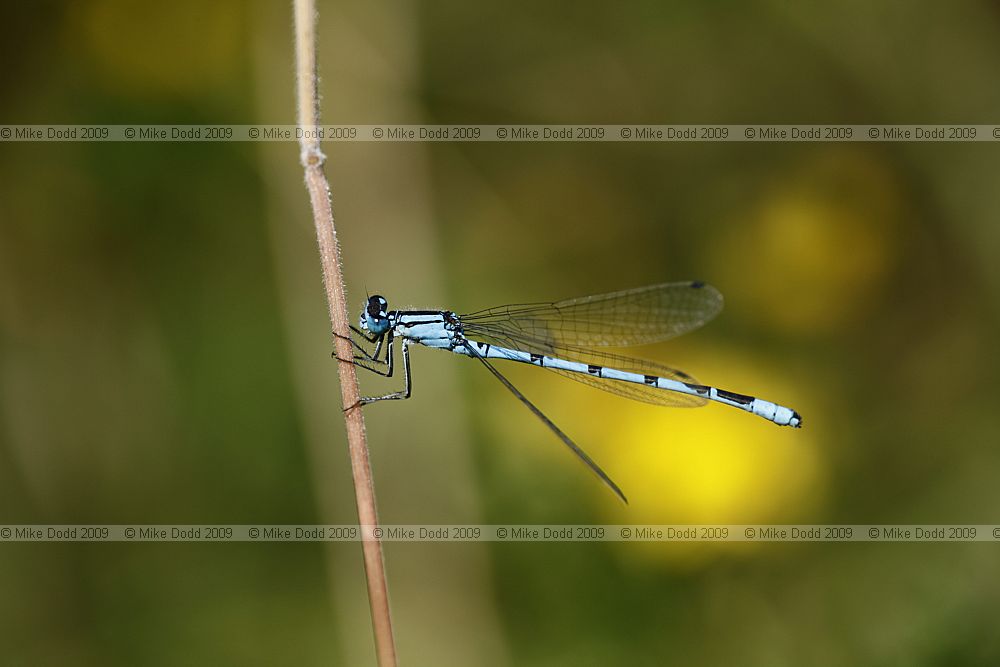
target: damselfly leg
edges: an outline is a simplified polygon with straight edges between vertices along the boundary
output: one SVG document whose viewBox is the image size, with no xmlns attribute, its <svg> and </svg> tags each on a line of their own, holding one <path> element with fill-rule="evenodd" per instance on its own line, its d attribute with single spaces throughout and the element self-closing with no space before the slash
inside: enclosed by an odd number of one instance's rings
<svg viewBox="0 0 1000 667">
<path fill-rule="evenodd" d="M 359 405 L 365 405 L 379 401 L 390 400 L 401 400 L 411 398 L 412 383 L 410 369 L 409 346 L 409 341 L 403 338 L 400 345 L 403 362 L 404 388 L 401 390 L 377 396 L 363 397 L 359 400 Z M 387 345 L 388 369 L 386 374 L 365 366 L 360 366 L 368 370 L 378 373 L 387 377 L 391 377 L 393 370 L 393 346 L 391 333 L 387 334 L 390 339 Z"/>
<path fill-rule="evenodd" d="M 336 350 L 332 351 L 331 356 L 345 362 L 350 363 L 385 377 L 392 377 L 393 371 L 392 343 L 393 339 L 392 331 L 382 336 L 370 338 L 351 325 L 352 332 L 368 343 L 375 343 L 374 349 L 370 351 L 353 337 L 347 337 L 334 333 L 334 336 L 350 342 L 356 353 L 352 359 L 343 359 L 337 356 Z M 386 350 L 385 359 L 379 359 L 384 347 Z M 370 366 L 369 364 L 386 368 L 383 370 Z M 385 345 L 387 336 L 389 340 Z"/>
<path fill-rule="evenodd" d="M 375 350 L 370 353 L 355 341 L 351 340 L 355 347 L 361 351 L 363 355 L 356 355 L 349 363 L 373 373 L 386 377 L 393 377 L 394 367 L 394 334 L 390 331 L 377 339 Z M 352 409 L 372 403 L 385 400 L 401 400 L 410 398 L 412 391 L 412 382 L 410 370 L 409 341 L 404 338 L 401 342 L 401 352 L 403 359 L 404 389 L 382 395 L 363 397 L 356 403 L 345 408 L 345 412 Z M 385 360 L 377 359 L 383 346 L 385 350 Z M 368 364 L 374 364 L 384 366 L 386 370 L 381 370 Z M 366 340 L 370 340 L 367 336 L 360 334 Z"/>
</svg>

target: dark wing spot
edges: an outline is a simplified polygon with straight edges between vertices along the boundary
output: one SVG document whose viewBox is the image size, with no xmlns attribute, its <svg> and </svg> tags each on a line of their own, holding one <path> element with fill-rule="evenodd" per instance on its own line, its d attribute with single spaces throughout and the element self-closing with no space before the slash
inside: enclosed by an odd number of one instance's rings
<svg viewBox="0 0 1000 667">
<path fill-rule="evenodd" d="M 645 384 L 653 386 L 657 384 L 658 377 L 653 375 L 645 375 L 644 378 Z"/>
<path fill-rule="evenodd" d="M 749 396 L 722 390 L 717 390 L 717 395 L 721 398 L 743 405 L 751 405 L 756 398 Z"/>
<path fill-rule="evenodd" d="M 588 372 L 593 375 L 599 376 L 604 367 L 597 365 L 588 365 Z"/>
<path fill-rule="evenodd" d="M 705 283 L 702 281 L 695 281 L 691 282 L 690 287 L 697 289 L 701 288 L 705 286 Z"/>
<path fill-rule="evenodd" d="M 684 383 L 686 387 L 687 387 L 701 396 L 708 396 L 710 388 L 706 386 L 697 384 Z"/>
</svg>

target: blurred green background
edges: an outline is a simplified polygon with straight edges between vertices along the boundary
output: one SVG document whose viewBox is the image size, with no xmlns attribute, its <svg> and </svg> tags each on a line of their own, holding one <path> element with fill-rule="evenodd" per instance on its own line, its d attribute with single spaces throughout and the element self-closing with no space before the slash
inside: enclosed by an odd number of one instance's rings
<svg viewBox="0 0 1000 667">
<path fill-rule="evenodd" d="M 556 299 L 671 280 L 705 279 L 727 295 L 726 311 L 701 332 L 639 353 L 683 368 L 703 381 L 783 402 L 804 414 L 804 430 L 781 429 L 719 405 L 686 412 L 633 404 L 532 369 L 508 368 L 511 378 L 604 465 L 632 499 L 626 509 L 578 465 L 540 424 L 472 361 L 417 348 L 413 400 L 366 410 L 381 517 L 385 523 L 987 523 L 999 521 L 998 310 L 1000 295 L 1000 151 L 995 144 L 669 143 L 339 143 L 326 146 L 352 307 L 376 291 L 398 307 L 447 307 L 466 312 L 505 302 Z M 356 516 L 318 260 L 296 146 L 291 143 L 4 143 L 0 150 L 0 523 L 353 523 Z M 992 2 L 929 3 L 633 3 L 598 5 L 321 2 L 320 58 L 326 123 L 1000 123 L 1000 8 Z M 389 544 L 386 553 L 399 655 L 408 665 L 994 665 L 1000 663 L 1000 553 L 993 544 Z M 6 544 L 0 546 L 0 644 L 3 664 L 170 665 L 370 664 L 374 657 L 358 544 Z M 284 2 L 6 3 L 0 53 L 0 123 L 294 123 L 291 10 Z M 364 377 L 369 393 L 389 385 Z"/>
</svg>

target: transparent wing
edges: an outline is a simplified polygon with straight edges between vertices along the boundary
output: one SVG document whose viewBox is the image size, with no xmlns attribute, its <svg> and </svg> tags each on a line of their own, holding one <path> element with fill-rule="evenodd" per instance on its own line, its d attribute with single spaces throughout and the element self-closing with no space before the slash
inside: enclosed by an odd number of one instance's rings
<svg viewBox="0 0 1000 667">
<path fill-rule="evenodd" d="M 476 347 L 472 345 L 466 345 L 467 350 L 472 357 L 477 359 L 524 405 L 537 417 L 597 476 L 627 505 L 628 500 L 619 487 L 595 461 L 540 410 L 484 357 L 476 351 Z"/>
<path fill-rule="evenodd" d="M 479 331 L 518 340 L 530 340 L 542 344 L 581 349 L 596 347 L 626 347 L 659 342 L 685 333 L 701 326 L 720 312 L 723 304 L 723 297 L 715 288 L 699 281 L 661 284 L 606 294 L 546 303 L 501 306 L 460 316 L 465 332 L 473 339 Z"/>
<path fill-rule="evenodd" d="M 697 384 L 696 380 L 685 372 L 657 363 L 602 351 L 560 345 L 527 337 L 514 337 L 501 332 L 491 332 L 488 328 L 478 327 L 473 330 L 465 326 L 467 336 L 471 339 L 525 352 L 552 356 L 567 360 L 671 379 L 682 382 Z M 678 407 L 698 407 L 707 403 L 706 399 L 643 385 L 547 367 L 549 371 L 618 396 L 661 406 Z"/>
<path fill-rule="evenodd" d="M 548 369 L 555 373 L 615 395 L 660 406 L 677 407 L 699 407 L 706 404 L 707 400 L 699 397 L 674 392 L 649 386 L 556 369 Z M 653 375 L 687 383 L 698 384 L 696 380 L 682 371 L 649 361 L 634 359 L 618 355 L 592 353 L 588 354 L 573 353 L 573 358 L 566 356 L 568 360 L 600 365 L 621 370 Z"/>
</svg>

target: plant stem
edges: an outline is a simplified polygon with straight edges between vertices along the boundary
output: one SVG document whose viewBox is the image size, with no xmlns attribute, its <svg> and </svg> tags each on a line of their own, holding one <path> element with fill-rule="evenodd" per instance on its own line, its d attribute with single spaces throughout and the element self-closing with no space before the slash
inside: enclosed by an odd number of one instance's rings
<svg viewBox="0 0 1000 667">
<path fill-rule="evenodd" d="M 339 247 L 336 236 L 330 189 L 323 170 L 324 157 L 318 136 L 319 114 L 316 55 L 316 32 L 317 14 L 314 0 L 294 0 L 298 115 L 298 126 L 303 130 L 300 142 L 301 160 L 312 207 L 335 346 L 338 359 L 351 359 L 354 351 L 348 339 L 350 333 Z M 377 658 L 379 666 L 396 666 L 396 658 L 381 543 L 373 533 L 378 524 L 375 496 L 371 473 L 363 414 L 359 407 L 345 411 L 345 419 L 362 541 L 362 546 Z M 339 361 L 338 366 L 343 403 L 344 407 L 357 405 L 360 395 L 355 366 L 349 362 Z"/>
</svg>

